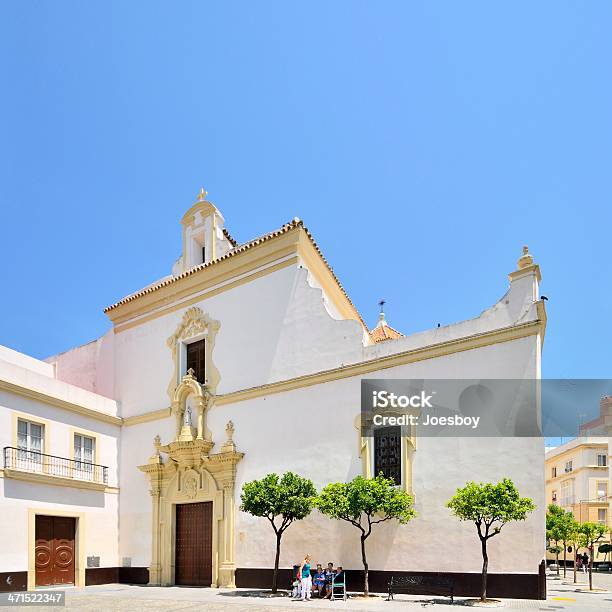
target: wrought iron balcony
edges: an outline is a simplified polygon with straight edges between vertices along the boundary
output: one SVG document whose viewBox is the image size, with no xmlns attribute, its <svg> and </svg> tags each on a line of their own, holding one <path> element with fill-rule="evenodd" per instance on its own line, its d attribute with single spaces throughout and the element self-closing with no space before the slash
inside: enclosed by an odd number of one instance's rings
<svg viewBox="0 0 612 612">
<path fill-rule="evenodd" d="M 84 461 L 70 459 L 12 447 L 4 447 L 4 469 L 9 470 L 15 470 L 28 473 L 81 481 L 86 481 L 97 484 L 108 485 L 108 467 Z"/>
</svg>

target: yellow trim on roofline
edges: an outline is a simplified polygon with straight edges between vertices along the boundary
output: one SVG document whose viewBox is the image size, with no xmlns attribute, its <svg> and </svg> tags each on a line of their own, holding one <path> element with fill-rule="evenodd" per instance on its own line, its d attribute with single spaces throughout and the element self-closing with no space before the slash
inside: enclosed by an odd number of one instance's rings
<svg viewBox="0 0 612 612">
<path fill-rule="evenodd" d="M 365 374 L 402 365 L 484 347 L 495 344 L 519 339 L 539 334 L 541 330 L 540 321 L 536 320 L 531 322 L 461 338 L 385 356 L 316 373 L 276 382 L 217 396 L 214 404 L 221 405 L 248 400 L 259 396 L 268 395 Z"/>
<path fill-rule="evenodd" d="M 156 410 L 124 418 L 123 421 L 123 426 L 130 426 L 162 419 L 166 418 L 171 416 L 171 407 Z"/>
<path fill-rule="evenodd" d="M 516 340 L 538 334 L 543 338 L 545 321 L 537 320 L 443 342 L 332 369 L 219 395 L 215 399 L 215 405 L 225 405 L 260 397 L 365 374 L 406 364 L 445 356 L 459 352 L 481 348 L 495 344 Z M 165 408 L 123 418 L 103 413 L 38 392 L 0 379 L 0 390 L 4 390 L 88 417 L 95 420 L 121 426 L 129 426 L 170 417 L 170 408 Z"/>
<path fill-rule="evenodd" d="M 125 324 L 137 325 L 204 298 L 200 295 L 179 304 L 175 303 L 204 290 L 229 281 L 235 277 L 249 273 L 289 255 L 298 255 L 317 280 L 343 317 L 359 321 L 367 332 L 366 325 L 318 247 L 312 236 L 300 221 L 295 221 L 273 232 L 239 247 L 218 259 L 195 267 L 175 277 L 161 281 L 157 284 L 135 293 L 106 308 L 105 311 L 119 332 L 127 328 Z M 228 285 L 215 289 L 220 292 L 237 285 Z M 162 308 L 170 303 L 174 304 L 166 309 Z M 271 267 L 267 273 L 274 271 Z"/>
<path fill-rule="evenodd" d="M 122 418 L 108 414 L 57 398 L 47 394 L 0 379 L 0 390 L 7 391 L 26 398 L 35 400 L 58 408 L 62 408 L 75 413 L 100 421 L 120 426 L 122 423 Z"/>
<path fill-rule="evenodd" d="M 214 405 L 226 405 L 274 394 L 365 374 L 406 364 L 445 356 L 463 351 L 476 349 L 500 343 L 516 340 L 535 335 L 542 334 L 542 323 L 539 319 L 530 322 L 431 345 L 328 370 L 219 395 L 215 397 Z M 128 426 L 170 417 L 170 408 L 163 409 L 124 418 L 123 425 Z"/>
<path fill-rule="evenodd" d="M 215 296 L 219 294 L 277 271 L 293 265 L 295 267 L 298 263 L 298 258 L 295 256 L 264 268 L 247 276 L 242 277 L 226 284 L 212 288 L 191 298 L 172 305 L 168 307 L 151 313 L 134 320 L 132 320 L 114 327 L 114 333 L 117 334 L 157 318 L 179 310 L 185 309 L 192 305 Z M 203 289 L 211 283 L 202 284 Z"/>
</svg>

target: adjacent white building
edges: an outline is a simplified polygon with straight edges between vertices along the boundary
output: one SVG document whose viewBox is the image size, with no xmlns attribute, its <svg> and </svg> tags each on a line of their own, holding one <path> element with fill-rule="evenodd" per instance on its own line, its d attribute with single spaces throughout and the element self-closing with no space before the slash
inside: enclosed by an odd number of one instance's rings
<svg viewBox="0 0 612 612">
<path fill-rule="evenodd" d="M 203 192 L 182 219 L 183 250 L 169 275 L 105 309 L 113 327 L 101 339 L 41 362 L 4 348 L 0 354 L 0 442 L 6 447 L 0 489 L 0 511 L 11 519 L 1 522 L 0 588 L 67 582 L 78 584 L 119 581 L 224 586 L 266 585 L 274 556 L 274 537 L 268 522 L 240 512 L 239 497 L 243 483 L 271 472 L 293 471 L 311 478 L 317 486 L 379 472 L 381 458 L 374 439 L 362 437 L 359 425 L 361 378 L 454 379 L 539 379 L 546 315 L 538 290 L 540 272 L 526 248 L 510 278 L 508 293 L 474 319 L 407 336 L 391 328 L 382 317 L 375 329 L 369 330 L 303 223 L 297 219 L 257 239 L 238 245 L 224 227 L 224 218 Z M 491 588 L 502 595 L 537 596 L 539 563 L 545 556 L 544 448 L 541 438 L 417 438 L 400 438 L 394 453 L 398 485 L 413 493 L 418 517 L 406 526 L 383 524 L 369 542 L 370 585 L 385 584 L 391 572 L 453 572 L 468 585 L 467 573 L 480 571 L 480 548 L 472 525 L 455 522 L 444 503 L 468 480 L 495 481 L 508 476 L 539 506 L 525 523 L 509 525 L 490 545 Z M 288 568 L 309 551 L 317 561 L 333 561 L 355 571 L 361 567 L 358 541 L 352 528 L 314 514 L 286 531 L 280 566 Z"/>
</svg>

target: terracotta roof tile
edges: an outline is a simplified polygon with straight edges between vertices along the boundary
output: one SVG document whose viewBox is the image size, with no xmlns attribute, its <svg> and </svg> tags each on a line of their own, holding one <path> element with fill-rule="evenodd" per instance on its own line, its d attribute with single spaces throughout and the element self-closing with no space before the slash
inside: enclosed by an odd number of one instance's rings
<svg viewBox="0 0 612 612">
<path fill-rule="evenodd" d="M 384 325 L 378 325 L 373 329 L 369 331 L 372 341 L 376 343 L 392 339 L 397 339 L 405 336 L 401 333 L 385 323 Z"/>
<path fill-rule="evenodd" d="M 237 242 L 231 235 L 228 231 L 227 229 L 223 228 L 223 233 L 224 237 L 232 244 L 233 247 L 239 246 Z"/>
</svg>

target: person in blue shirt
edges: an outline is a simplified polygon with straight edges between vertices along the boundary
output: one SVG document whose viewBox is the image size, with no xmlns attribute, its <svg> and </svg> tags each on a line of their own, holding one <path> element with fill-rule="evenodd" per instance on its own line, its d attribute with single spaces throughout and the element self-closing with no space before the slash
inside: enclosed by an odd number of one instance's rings
<svg viewBox="0 0 612 612">
<path fill-rule="evenodd" d="M 313 576 L 313 590 L 321 599 L 325 583 L 325 573 L 321 565 L 322 564 L 317 564 L 316 570 Z"/>
<path fill-rule="evenodd" d="M 335 573 L 334 566 L 333 562 L 329 562 L 326 569 L 324 573 L 325 579 L 325 589 L 323 595 L 326 598 L 330 598 L 331 594 L 332 580 Z"/>
<path fill-rule="evenodd" d="M 311 599 L 312 580 L 311 573 L 311 555 L 307 554 L 302 562 L 298 571 L 298 576 L 300 577 L 301 585 L 301 598 L 303 601 L 307 601 Z"/>
</svg>

